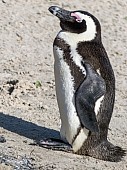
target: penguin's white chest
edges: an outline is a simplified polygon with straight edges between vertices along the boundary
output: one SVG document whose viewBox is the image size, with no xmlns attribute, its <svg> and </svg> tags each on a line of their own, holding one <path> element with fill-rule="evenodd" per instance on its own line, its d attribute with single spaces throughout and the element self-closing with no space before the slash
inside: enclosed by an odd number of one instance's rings
<svg viewBox="0 0 127 170">
<path fill-rule="evenodd" d="M 63 55 L 63 51 L 59 48 L 56 46 L 54 46 L 54 55 L 55 59 L 54 68 L 55 78 L 56 94 L 59 108 L 61 121 L 61 131 L 60 131 L 62 139 L 69 142 L 71 145 L 73 141 L 74 143 L 76 143 L 73 140 L 77 134 L 80 127 L 80 122 L 76 112 L 75 103 L 75 99 L 74 80 L 71 74 L 71 71 L 68 65 L 64 60 Z M 82 146 L 82 144 L 87 137 L 84 131 L 82 130 L 80 135 L 81 141 L 82 142 L 78 141 Z"/>
</svg>

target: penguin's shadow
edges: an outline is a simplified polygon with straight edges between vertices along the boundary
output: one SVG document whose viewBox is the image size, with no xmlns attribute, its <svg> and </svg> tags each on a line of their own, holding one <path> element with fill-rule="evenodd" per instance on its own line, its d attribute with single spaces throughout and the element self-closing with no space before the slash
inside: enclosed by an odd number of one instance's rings
<svg viewBox="0 0 127 170">
<path fill-rule="evenodd" d="M 16 118 L 18 117 L 8 115 L 1 112 L 0 113 L 0 127 L 1 127 L 7 130 L 17 134 L 33 140 L 38 141 L 45 138 L 50 138 L 48 137 L 52 138 L 56 137 L 59 138 L 60 136 L 59 132 L 55 130 L 48 128 L 37 125 L 31 122 L 29 122 L 20 118 Z"/>
</svg>

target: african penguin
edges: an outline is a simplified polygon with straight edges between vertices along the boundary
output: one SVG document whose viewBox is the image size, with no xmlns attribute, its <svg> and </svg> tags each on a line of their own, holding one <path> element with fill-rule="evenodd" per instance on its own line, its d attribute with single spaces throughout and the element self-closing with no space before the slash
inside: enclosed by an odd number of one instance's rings
<svg viewBox="0 0 127 170">
<path fill-rule="evenodd" d="M 65 149 L 71 149 L 75 153 L 83 155 L 88 155 L 100 159 L 107 161 L 112 161 L 116 162 L 121 160 L 121 158 L 125 155 L 125 151 L 121 148 L 110 143 L 107 139 L 108 129 L 113 110 L 115 97 L 115 80 L 114 73 L 106 52 L 103 46 L 101 39 L 101 27 L 99 21 L 91 14 L 85 11 L 68 11 L 61 8 L 54 6 L 49 7 L 49 11 L 60 19 L 61 30 L 56 37 L 54 41 L 53 47 L 55 63 L 54 64 L 54 71 L 55 77 L 56 93 L 60 115 L 61 121 L 61 128 L 60 132 L 63 143 L 57 140 L 55 145 L 55 139 L 46 140 L 41 142 L 41 145 L 44 146 L 53 148 L 61 148 L 66 146 L 69 146 Z"/>
</svg>

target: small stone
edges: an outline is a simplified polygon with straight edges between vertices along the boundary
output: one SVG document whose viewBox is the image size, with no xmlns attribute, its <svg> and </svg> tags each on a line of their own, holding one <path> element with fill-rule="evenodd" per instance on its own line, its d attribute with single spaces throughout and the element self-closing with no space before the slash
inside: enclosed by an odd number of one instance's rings
<svg viewBox="0 0 127 170">
<path fill-rule="evenodd" d="M 40 109 L 44 110 L 48 110 L 48 106 L 46 105 L 42 105 L 44 104 L 40 102 L 39 107 Z"/>
<path fill-rule="evenodd" d="M 0 136 L 0 143 L 5 143 L 6 141 L 6 139 L 2 136 Z"/>
</svg>

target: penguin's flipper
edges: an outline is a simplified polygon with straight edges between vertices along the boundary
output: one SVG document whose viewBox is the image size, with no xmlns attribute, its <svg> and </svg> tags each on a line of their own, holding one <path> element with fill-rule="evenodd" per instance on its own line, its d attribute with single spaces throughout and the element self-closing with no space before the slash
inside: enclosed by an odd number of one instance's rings
<svg viewBox="0 0 127 170">
<path fill-rule="evenodd" d="M 78 91 L 78 95 L 76 97 L 76 107 L 78 115 L 82 125 L 86 128 L 92 132 L 97 132 L 99 131 L 97 121 L 94 110 L 94 103 L 89 103 L 85 97 L 84 99 L 85 95 L 84 97 L 83 94 L 79 92 Z"/>
<path fill-rule="evenodd" d="M 82 125 L 86 128 L 92 132 L 99 132 L 98 125 L 95 113 L 95 104 L 97 100 L 105 94 L 106 90 L 106 86 L 104 81 L 102 77 L 94 70 L 90 64 L 86 63 L 84 63 L 84 66 L 86 70 L 86 77 L 82 83 L 79 87 L 76 92 L 75 99 L 76 108 L 77 112 L 78 115 Z"/>
</svg>

